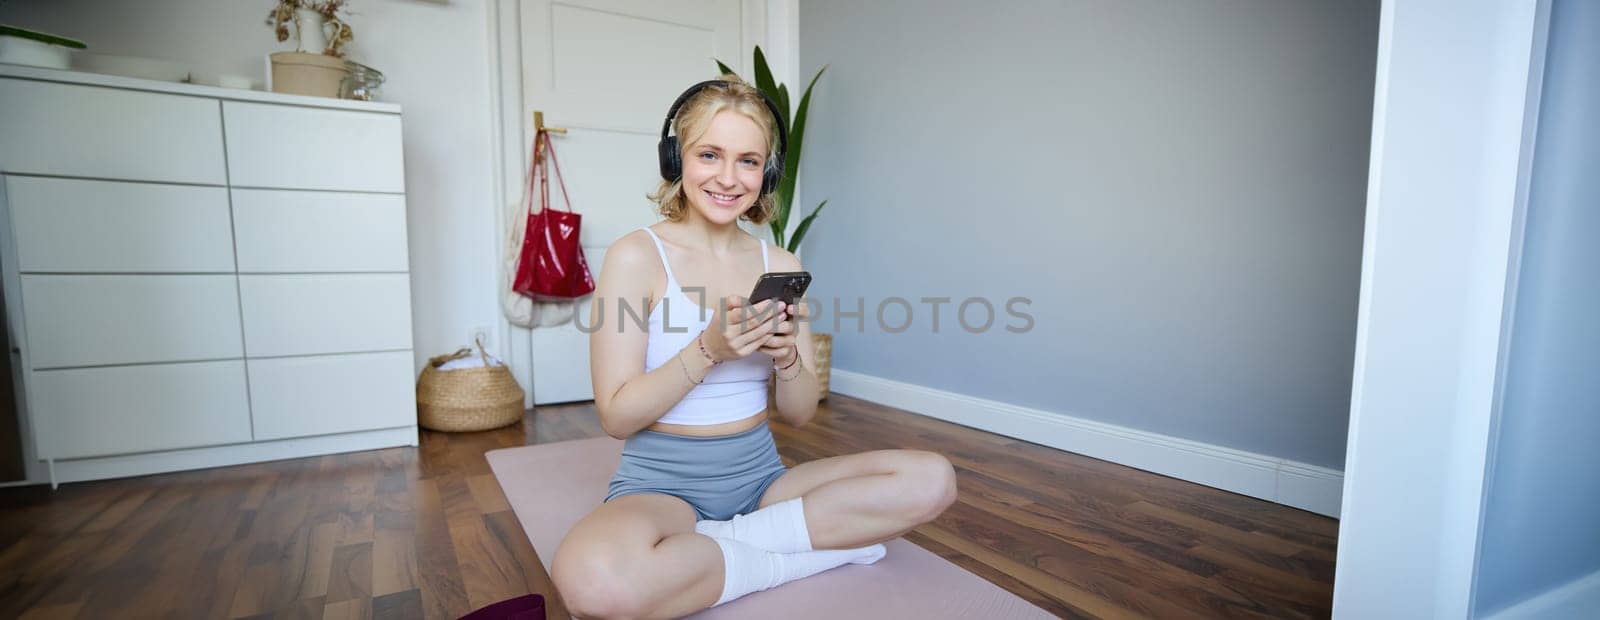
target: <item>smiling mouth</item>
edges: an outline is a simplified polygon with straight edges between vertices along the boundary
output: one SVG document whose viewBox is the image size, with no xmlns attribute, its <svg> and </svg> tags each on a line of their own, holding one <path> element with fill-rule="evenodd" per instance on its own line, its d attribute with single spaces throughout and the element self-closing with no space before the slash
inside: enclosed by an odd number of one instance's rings
<svg viewBox="0 0 1600 620">
<path fill-rule="evenodd" d="M 742 195 L 734 195 L 722 194 L 714 192 L 705 189 L 705 193 L 717 200 L 725 202 L 732 202 L 738 199 Z"/>
</svg>

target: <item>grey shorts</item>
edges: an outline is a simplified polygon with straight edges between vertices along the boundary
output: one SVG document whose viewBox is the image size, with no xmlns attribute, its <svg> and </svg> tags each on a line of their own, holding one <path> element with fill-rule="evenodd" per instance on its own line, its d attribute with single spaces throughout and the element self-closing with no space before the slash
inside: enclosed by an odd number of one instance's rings
<svg viewBox="0 0 1600 620">
<path fill-rule="evenodd" d="M 631 436 L 625 441 L 619 466 L 610 483 L 606 501 L 628 494 L 654 492 L 678 497 L 692 506 L 701 520 L 727 520 L 736 515 L 753 512 L 769 486 L 788 470 L 781 462 L 767 422 L 763 422 L 755 427 L 735 434 L 712 437 L 693 437 L 643 430 Z"/>
</svg>

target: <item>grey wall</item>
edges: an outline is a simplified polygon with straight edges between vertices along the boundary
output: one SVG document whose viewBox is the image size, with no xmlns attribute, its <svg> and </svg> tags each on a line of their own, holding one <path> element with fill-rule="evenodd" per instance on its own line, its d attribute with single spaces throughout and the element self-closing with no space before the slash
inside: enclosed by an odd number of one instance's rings
<svg viewBox="0 0 1600 620">
<path fill-rule="evenodd" d="M 1556 0 L 1553 4 L 1520 271 L 1498 435 L 1486 501 L 1478 574 L 1477 609 L 1486 614 L 1600 569 L 1600 450 L 1600 327 L 1594 319 L 1600 315 L 1600 244 L 1600 175 L 1600 83 L 1600 4 L 1583 0 Z"/>
<path fill-rule="evenodd" d="M 813 96 L 801 182 L 806 202 L 831 201 L 808 235 L 802 258 L 815 277 L 810 296 L 823 302 L 816 331 L 833 332 L 832 298 L 865 299 L 867 326 L 842 321 L 832 354 L 835 368 L 1331 467 L 1343 465 L 1352 371 L 1378 18 L 1377 1 L 1132 2 L 1011 0 L 996 3 L 877 0 L 801 2 L 799 26 L 802 76 L 829 65 Z M 946 304 L 935 334 L 926 297 L 994 299 L 996 326 L 978 335 L 960 329 Z M 901 334 L 878 328 L 873 310 L 891 295 L 913 301 L 913 326 Z M 1005 313 L 1006 298 L 1031 297 L 1032 331 L 1019 335 L 1003 329 L 1027 323 Z M 904 310 L 890 306 L 886 316 L 898 325 Z M 973 306 L 969 323 L 982 324 L 981 307 Z"/>
</svg>

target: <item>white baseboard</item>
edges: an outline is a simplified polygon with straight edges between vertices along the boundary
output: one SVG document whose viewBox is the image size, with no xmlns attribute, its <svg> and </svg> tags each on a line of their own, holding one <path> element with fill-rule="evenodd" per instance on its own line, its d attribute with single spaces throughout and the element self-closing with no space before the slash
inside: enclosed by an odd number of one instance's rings
<svg viewBox="0 0 1600 620">
<path fill-rule="evenodd" d="M 1489 620 L 1517 620 L 1593 618 L 1596 609 L 1600 609 L 1600 570 L 1524 600 L 1492 615 L 1488 616 Z"/>
<path fill-rule="evenodd" d="M 418 437 L 416 426 L 323 436 L 288 439 L 117 456 L 55 461 L 54 466 L 55 483 L 60 483 L 117 478 L 289 459 L 403 446 L 416 446 Z"/>
<path fill-rule="evenodd" d="M 1337 518 L 1341 504 L 1343 475 L 1341 471 L 1228 448 L 1074 417 L 1066 414 L 1023 407 L 832 368 L 830 379 L 830 391 L 903 409 L 907 411 L 1128 466 Z"/>
</svg>

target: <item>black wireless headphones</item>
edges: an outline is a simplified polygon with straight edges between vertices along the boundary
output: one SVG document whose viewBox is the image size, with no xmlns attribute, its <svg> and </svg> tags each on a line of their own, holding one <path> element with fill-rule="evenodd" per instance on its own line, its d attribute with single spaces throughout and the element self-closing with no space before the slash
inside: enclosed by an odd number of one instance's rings
<svg viewBox="0 0 1600 620">
<path fill-rule="evenodd" d="M 658 145 L 660 171 L 662 178 L 669 182 L 680 180 L 682 172 L 681 151 L 677 136 L 667 135 L 679 110 L 693 95 L 710 86 L 718 85 L 731 86 L 730 82 L 723 80 L 708 80 L 694 85 L 681 94 L 672 105 L 665 120 Z M 763 175 L 761 194 L 769 194 L 776 190 L 781 180 L 783 172 L 783 160 L 787 147 L 787 134 L 782 115 L 777 105 L 762 93 L 762 99 L 772 115 L 773 121 L 778 133 L 779 141 L 777 153 L 768 159 Z"/>
</svg>

